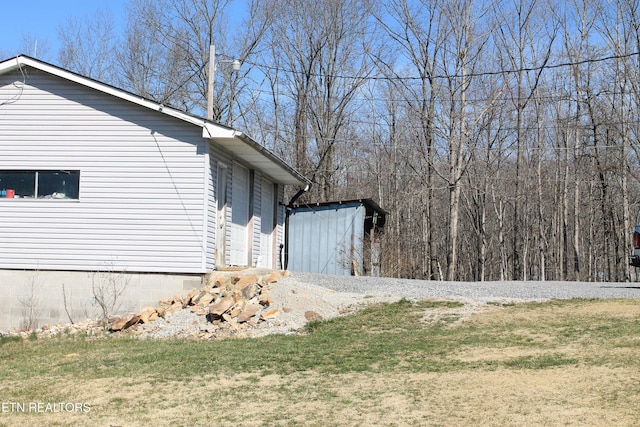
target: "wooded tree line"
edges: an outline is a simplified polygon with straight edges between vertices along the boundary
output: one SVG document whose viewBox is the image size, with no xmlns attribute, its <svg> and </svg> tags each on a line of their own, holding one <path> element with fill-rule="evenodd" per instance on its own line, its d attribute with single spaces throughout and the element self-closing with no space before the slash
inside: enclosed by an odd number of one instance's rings
<svg viewBox="0 0 640 427">
<path fill-rule="evenodd" d="M 638 219 L 640 199 L 640 8 L 636 0 L 571 0 L 564 2 L 541 0 L 294 0 L 233 2 L 228 0 L 131 0 L 125 33 L 116 33 L 113 18 L 103 12 L 60 28 L 61 50 L 51 54 L 56 64 L 201 116 L 206 109 L 208 46 L 242 61 L 240 72 L 231 72 L 219 56 L 214 91 L 214 120 L 242 129 L 285 159 L 313 181 L 313 188 L 300 200 L 308 202 L 373 197 L 389 214 L 382 243 L 384 276 L 457 280 L 630 280 L 636 277 L 628 265 L 632 228 Z"/>
</svg>

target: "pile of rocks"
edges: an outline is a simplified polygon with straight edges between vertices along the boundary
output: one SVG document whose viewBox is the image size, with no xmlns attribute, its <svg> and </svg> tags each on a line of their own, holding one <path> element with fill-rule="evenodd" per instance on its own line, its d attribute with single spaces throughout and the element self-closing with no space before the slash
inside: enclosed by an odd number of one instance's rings
<svg viewBox="0 0 640 427">
<path fill-rule="evenodd" d="M 32 337 L 51 337 L 59 335 L 72 335 L 79 333 L 95 337 L 113 335 L 126 335 L 141 338 L 161 339 L 165 338 L 216 339 L 231 337 L 257 337 L 273 334 L 289 334 L 304 333 L 304 325 L 309 321 L 327 319 L 353 312 L 364 306 L 387 299 L 340 292 L 300 280 L 286 271 L 276 271 L 264 269 L 246 269 L 233 272 L 216 271 L 212 273 L 203 286 L 160 301 L 152 307 L 145 307 L 137 312 L 112 318 L 107 324 L 101 319 L 91 319 L 76 323 L 42 327 L 34 330 L 4 333 L 0 331 L 0 336 L 20 336 L 25 339 Z"/>
<path fill-rule="evenodd" d="M 138 325 L 145 325 L 160 319 L 165 319 L 179 312 L 186 310 L 198 316 L 204 317 L 213 327 L 204 329 L 227 329 L 236 330 L 258 326 L 262 322 L 277 318 L 280 314 L 280 309 L 272 307 L 273 301 L 267 294 L 273 284 L 289 273 L 276 271 L 264 276 L 252 275 L 244 276 L 239 274 L 228 276 L 213 277 L 200 289 L 193 289 L 186 295 L 178 294 L 171 298 L 161 300 L 158 306 L 143 308 L 140 312 L 114 318 L 109 321 L 109 330 L 114 332 L 143 329 Z"/>
</svg>

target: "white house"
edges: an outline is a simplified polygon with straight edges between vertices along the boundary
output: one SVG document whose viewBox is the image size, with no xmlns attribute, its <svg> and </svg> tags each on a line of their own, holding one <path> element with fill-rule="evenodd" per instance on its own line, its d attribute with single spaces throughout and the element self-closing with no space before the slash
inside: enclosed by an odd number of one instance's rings
<svg viewBox="0 0 640 427">
<path fill-rule="evenodd" d="M 135 309 L 199 284 L 203 275 L 221 267 L 244 266 L 280 268 L 285 216 L 283 197 L 283 185 L 304 186 L 308 181 L 278 157 L 241 132 L 171 108 L 27 56 L 19 56 L 0 63 L 0 296 L 0 329 L 15 328 L 34 319 L 40 324 L 68 321 L 69 311 L 77 318 L 90 311 L 92 300 L 91 289 L 101 271 L 115 273 L 128 282 L 122 310 Z"/>
</svg>

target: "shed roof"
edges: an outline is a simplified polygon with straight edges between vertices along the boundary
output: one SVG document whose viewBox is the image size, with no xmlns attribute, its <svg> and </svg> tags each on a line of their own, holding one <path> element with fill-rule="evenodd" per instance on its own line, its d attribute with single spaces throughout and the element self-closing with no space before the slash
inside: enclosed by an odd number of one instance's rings
<svg viewBox="0 0 640 427">
<path fill-rule="evenodd" d="M 116 87 L 25 55 L 19 56 L 0 62 L 0 75 L 17 70 L 25 71 L 26 66 L 87 87 L 178 119 L 202 127 L 203 138 L 210 139 L 254 167 L 280 183 L 293 185 L 308 184 L 309 180 L 275 154 L 241 131 L 165 105 L 148 99 Z"/>
<path fill-rule="evenodd" d="M 354 199 L 331 201 L 326 202 L 306 203 L 295 204 L 293 207 L 296 208 L 312 208 L 317 206 L 328 207 L 344 205 L 359 204 L 363 205 L 369 209 L 376 212 L 381 215 L 387 215 L 388 213 L 383 209 L 372 199 L 366 198 L 361 199 Z"/>
</svg>

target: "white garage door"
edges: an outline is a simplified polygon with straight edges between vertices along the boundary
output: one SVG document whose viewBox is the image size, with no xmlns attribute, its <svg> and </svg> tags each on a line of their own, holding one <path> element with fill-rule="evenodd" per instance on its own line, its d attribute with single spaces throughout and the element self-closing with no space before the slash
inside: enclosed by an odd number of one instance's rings
<svg viewBox="0 0 640 427">
<path fill-rule="evenodd" d="M 261 204 L 261 223 L 259 268 L 273 268 L 274 239 L 273 241 L 275 212 L 276 205 L 275 200 L 275 191 L 273 182 L 262 179 Z"/>
<path fill-rule="evenodd" d="M 232 213 L 231 218 L 231 224 L 229 225 L 230 243 L 229 259 L 232 266 L 244 266 L 248 265 L 248 251 L 247 253 L 248 239 L 249 203 L 249 191 L 250 175 L 248 169 L 238 164 L 234 164 L 232 172 L 232 183 L 231 206 Z"/>
</svg>

